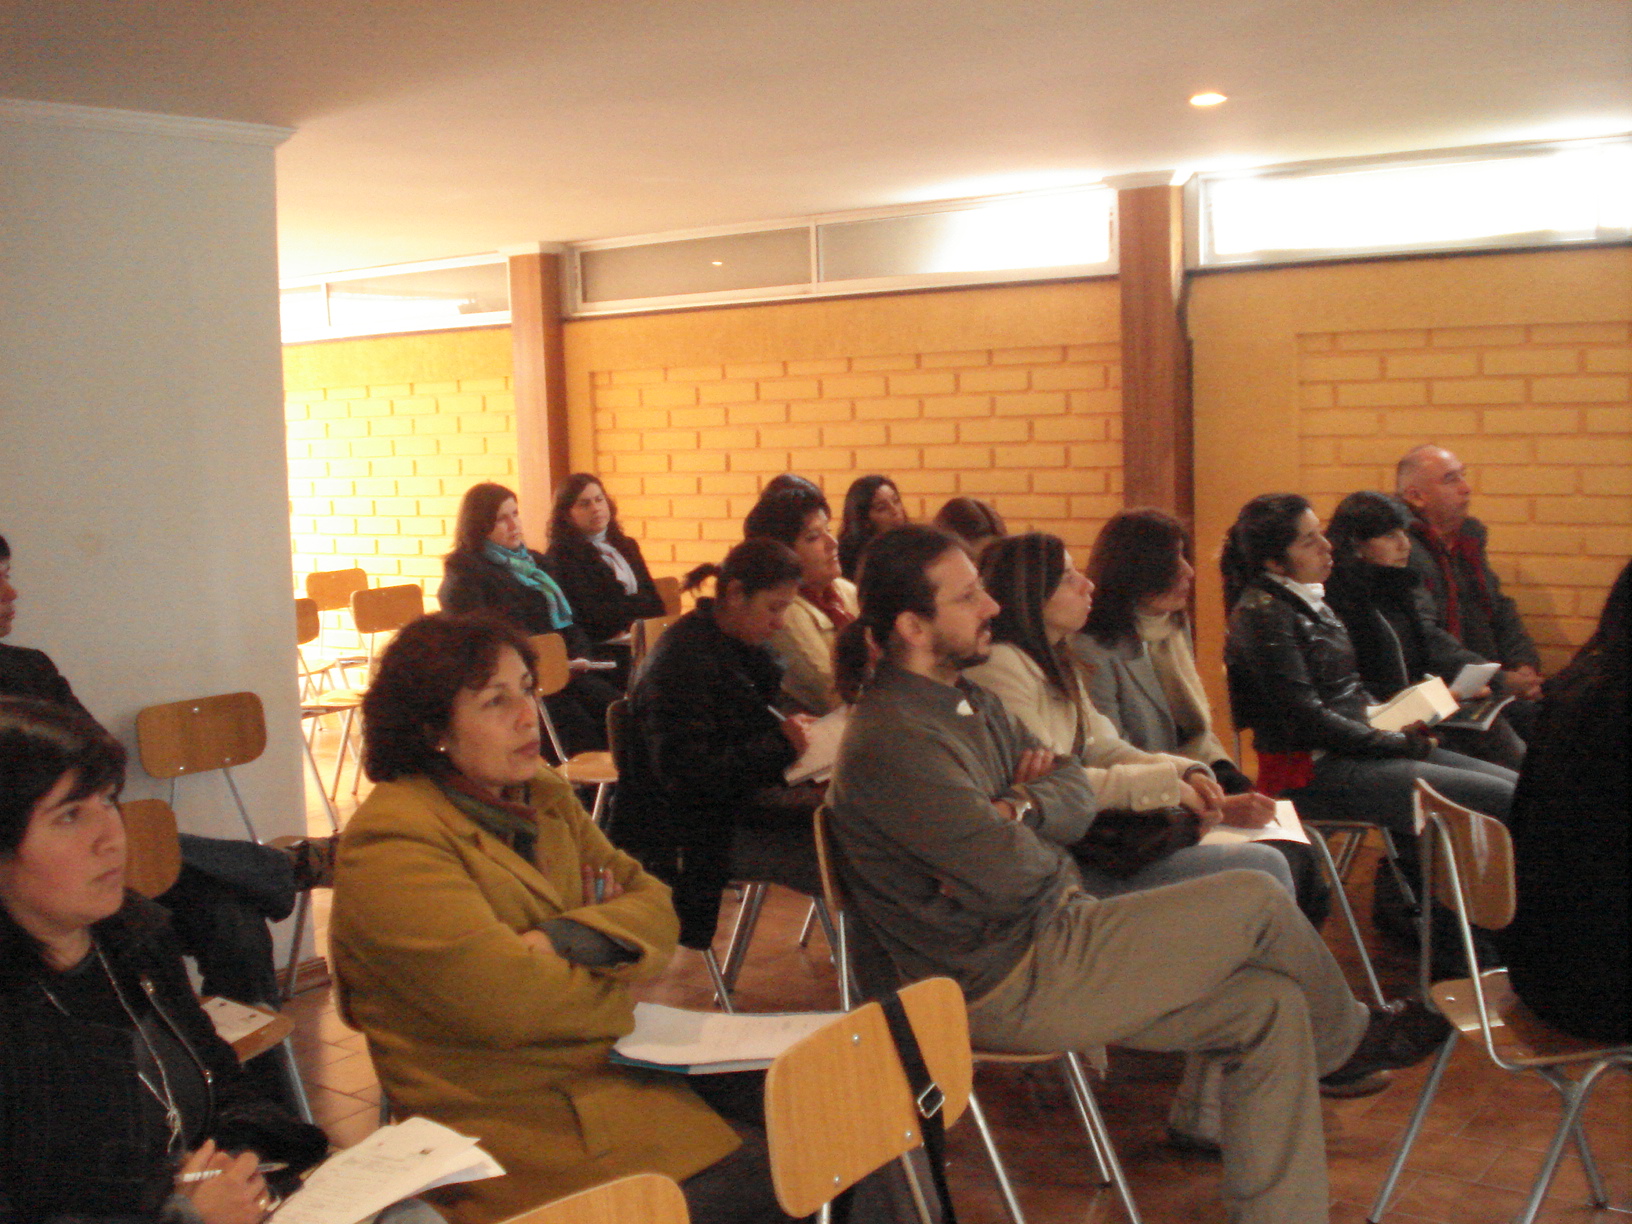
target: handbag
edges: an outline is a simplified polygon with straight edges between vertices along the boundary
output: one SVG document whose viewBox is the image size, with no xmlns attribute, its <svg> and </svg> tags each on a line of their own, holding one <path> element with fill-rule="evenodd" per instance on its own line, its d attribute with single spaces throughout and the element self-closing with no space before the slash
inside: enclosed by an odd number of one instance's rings
<svg viewBox="0 0 1632 1224">
<path fill-rule="evenodd" d="M 1082 863 L 1119 879 L 1125 879 L 1178 850 L 1197 844 L 1201 836 L 1200 817 L 1183 807 L 1165 807 L 1142 811 L 1115 809 L 1098 812 L 1084 837 L 1073 847 L 1074 856 Z"/>
</svg>

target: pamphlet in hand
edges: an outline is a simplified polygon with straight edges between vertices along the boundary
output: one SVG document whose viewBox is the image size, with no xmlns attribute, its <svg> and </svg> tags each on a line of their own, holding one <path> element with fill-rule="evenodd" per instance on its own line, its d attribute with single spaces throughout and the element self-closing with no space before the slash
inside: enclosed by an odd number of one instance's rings
<svg viewBox="0 0 1632 1224">
<path fill-rule="evenodd" d="M 1466 664 L 1449 686 L 1451 694 L 1462 702 L 1466 702 L 1487 687 L 1501 667 L 1499 663 Z"/>
<path fill-rule="evenodd" d="M 789 786 L 809 781 L 821 782 L 827 780 L 831 775 L 844 730 L 848 723 L 849 707 L 842 705 L 812 723 L 807 729 L 807 748 L 800 758 L 786 769 L 784 775 Z"/>
<path fill-rule="evenodd" d="M 1493 697 L 1460 703 L 1441 677 L 1431 678 L 1403 690 L 1381 706 L 1369 707 L 1368 714 L 1370 725 L 1380 730 L 1399 731 L 1417 722 L 1450 729 L 1488 730 L 1497 715 L 1513 697 Z M 1457 679 L 1462 686 L 1470 669 L 1480 665 L 1469 665 Z M 1471 691 L 1478 691 L 1486 686 L 1482 683 L 1472 686 Z"/>
<path fill-rule="evenodd" d="M 764 1069 L 789 1046 L 833 1020 L 838 1013 L 733 1014 L 687 1010 L 641 1001 L 635 1005 L 635 1029 L 616 1043 L 611 1056 L 614 1062 L 687 1074 L 705 1074 Z"/>
<path fill-rule="evenodd" d="M 426 1118 L 416 1117 L 380 1129 L 353 1147 L 337 1152 L 307 1175 L 303 1185 L 270 1218 L 271 1224 L 357 1224 L 391 1205 L 437 1186 L 501 1176 L 505 1170 L 471 1139 Z"/>
</svg>

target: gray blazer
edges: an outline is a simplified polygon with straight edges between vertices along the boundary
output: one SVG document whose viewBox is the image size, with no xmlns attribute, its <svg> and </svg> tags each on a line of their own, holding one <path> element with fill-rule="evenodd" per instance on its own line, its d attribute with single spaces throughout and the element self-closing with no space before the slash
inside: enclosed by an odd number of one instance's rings
<svg viewBox="0 0 1632 1224">
<path fill-rule="evenodd" d="M 1135 636 L 1106 647 L 1088 633 L 1077 633 L 1070 638 L 1073 651 L 1090 670 L 1089 694 L 1092 705 L 1114 724 L 1123 739 L 1146 751 L 1182 754 L 1184 746 L 1170 711 L 1167 697 L 1142 640 Z"/>
</svg>

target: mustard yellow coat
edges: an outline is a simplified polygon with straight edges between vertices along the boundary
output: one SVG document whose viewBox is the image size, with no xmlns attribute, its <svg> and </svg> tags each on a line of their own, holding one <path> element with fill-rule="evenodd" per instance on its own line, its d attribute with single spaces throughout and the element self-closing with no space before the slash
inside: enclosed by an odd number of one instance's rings
<svg viewBox="0 0 1632 1224">
<path fill-rule="evenodd" d="M 461 1224 L 484 1224 L 592 1185 L 638 1171 L 655 1171 L 682 1180 L 729 1154 L 740 1142 L 730 1127 L 674 1077 L 644 1073 L 608 1062 L 612 1043 L 633 1027 L 629 984 L 657 976 L 674 952 L 678 927 L 667 887 L 604 839 L 560 777 L 545 768 L 531 788 L 540 834 L 532 863 L 465 817 L 429 779 L 412 778 L 377 785 L 344 830 L 337 861 L 330 935 L 343 1015 L 365 1032 L 378 1075 L 398 1114 L 427 1116 L 481 1141 L 508 1174 L 433 1193 L 439 1207 Z M 557 915 L 569 917 L 641 950 L 637 962 L 590 971 L 522 944 L 520 934 Z M 580 866 L 609 867 L 626 891 L 613 902 L 585 904 Z"/>
</svg>

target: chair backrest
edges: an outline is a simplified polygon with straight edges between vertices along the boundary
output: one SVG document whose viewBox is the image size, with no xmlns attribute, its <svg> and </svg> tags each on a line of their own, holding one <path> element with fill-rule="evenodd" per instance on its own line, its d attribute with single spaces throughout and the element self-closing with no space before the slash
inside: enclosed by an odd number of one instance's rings
<svg viewBox="0 0 1632 1224">
<path fill-rule="evenodd" d="M 653 648 L 665 630 L 678 620 L 680 614 L 676 613 L 637 621 L 632 627 L 631 636 L 631 647 L 632 663 L 638 665 Z"/>
<path fill-rule="evenodd" d="M 786 1050 L 773 1063 L 766 1077 L 765 1115 L 773 1181 L 782 1210 L 795 1217 L 808 1216 L 852 1184 L 921 1143 L 920 1118 L 880 1005 L 870 1003 L 839 1017 Z M 900 996 L 931 1074 L 945 1096 L 944 1121 L 949 1127 L 961 1116 L 968 1099 L 972 1071 L 966 1011 L 960 988 L 948 978 L 930 978 L 901 989 Z"/>
<path fill-rule="evenodd" d="M 831 841 L 828 825 L 829 818 L 826 805 L 818 805 L 813 817 L 814 838 L 819 874 L 824 900 L 831 916 L 836 920 L 847 911 L 847 899 L 835 865 L 835 849 Z"/>
<path fill-rule="evenodd" d="M 1436 899 L 1454 911 L 1462 908 L 1471 924 L 1490 930 L 1500 930 L 1511 923 L 1517 905 L 1511 838 L 1499 820 L 1450 802 L 1419 779 L 1414 793 L 1414 810 L 1419 836 L 1431 827 L 1436 831 L 1430 847 L 1425 839 L 1424 862 Z"/>
<path fill-rule="evenodd" d="M 667 616 L 678 616 L 681 611 L 681 583 L 679 578 L 672 576 L 654 578 L 654 587 L 662 600 Z"/>
<path fill-rule="evenodd" d="M 357 631 L 362 634 L 393 632 L 424 613 L 424 592 L 418 583 L 410 583 L 386 587 L 357 589 L 350 594 L 350 605 Z"/>
<path fill-rule="evenodd" d="M 369 575 L 360 566 L 347 569 L 315 572 L 306 575 L 306 595 L 315 602 L 320 612 L 345 609 L 349 608 L 351 595 L 356 591 L 369 588 Z"/>
<path fill-rule="evenodd" d="M 620 766 L 625 745 L 628 741 L 629 707 L 627 697 L 619 697 L 608 705 L 606 716 L 608 743 L 608 749 L 616 769 Z"/>
<path fill-rule="evenodd" d="M 168 803 L 158 799 L 142 799 L 120 803 L 126 834 L 126 885 L 146 898 L 154 898 L 169 890 L 177 880 L 182 866 L 177 825 L 174 812 Z"/>
<path fill-rule="evenodd" d="M 538 694 L 542 697 L 552 696 L 566 687 L 571 678 L 568 655 L 563 636 L 559 632 L 531 635 L 529 641 L 537 656 L 535 687 Z"/>
<path fill-rule="evenodd" d="M 688 1224 L 689 1215 L 683 1193 L 675 1180 L 657 1173 L 640 1173 L 594 1187 L 510 1218 L 503 1224 Z"/>
<path fill-rule="evenodd" d="M 256 693 L 236 692 L 150 706 L 137 713 L 136 728 L 139 755 L 145 771 L 155 778 L 165 779 L 217 769 L 242 765 L 258 758 L 266 748 L 266 731 L 262 704 Z"/>
<path fill-rule="evenodd" d="M 295 598 L 296 640 L 297 646 L 302 646 L 316 639 L 321 631 L 320 609 L 316 600 L 308 598 Z"/>
</svg>

